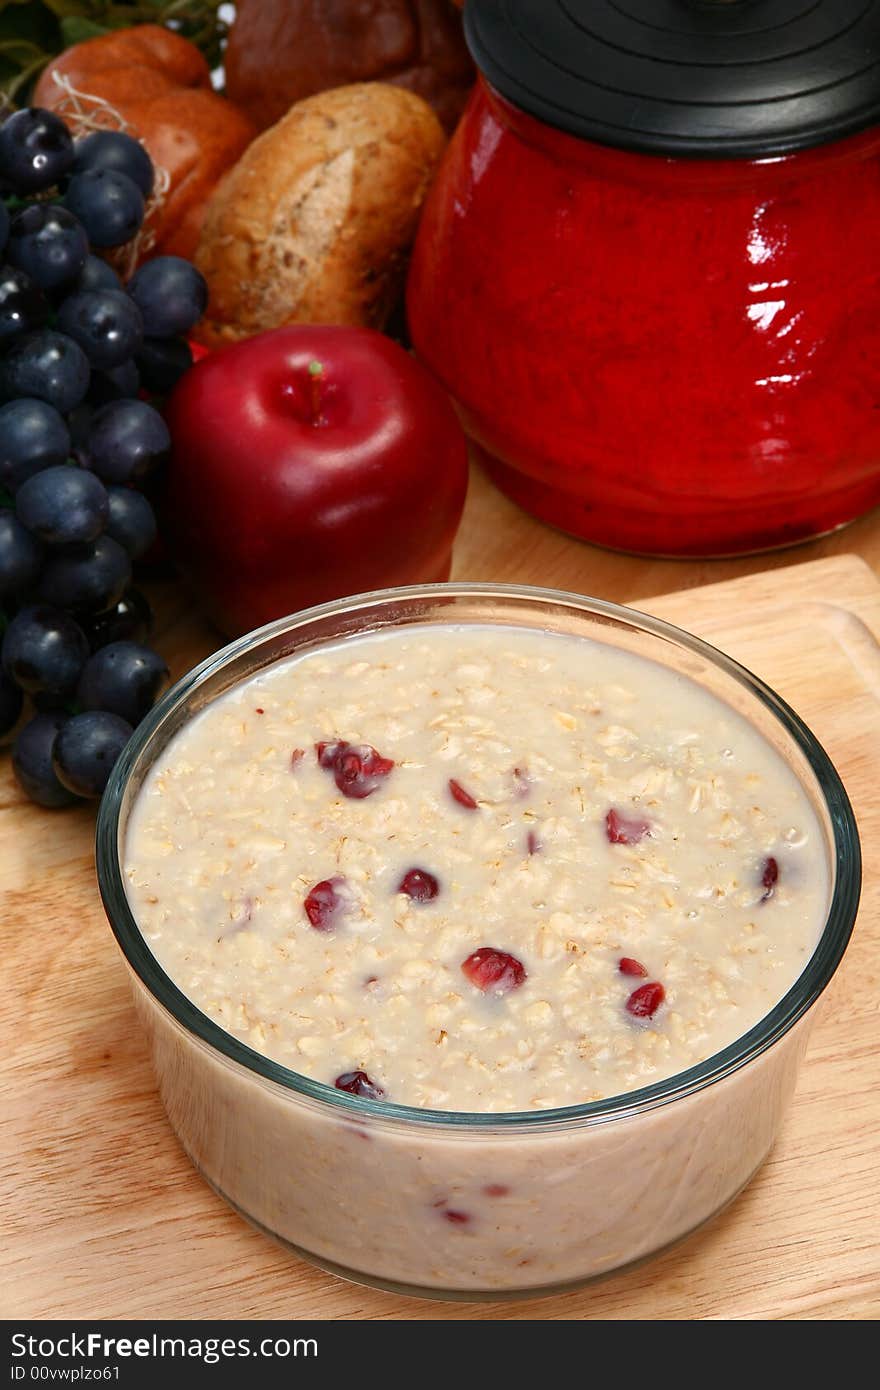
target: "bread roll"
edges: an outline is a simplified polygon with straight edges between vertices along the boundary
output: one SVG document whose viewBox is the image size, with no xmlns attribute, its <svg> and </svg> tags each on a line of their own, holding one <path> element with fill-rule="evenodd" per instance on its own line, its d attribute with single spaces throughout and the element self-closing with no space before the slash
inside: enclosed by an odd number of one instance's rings
<svg viewBox="0 0 880 1390">
<path fill-rule="evenodd" d="M 221 178 L 258 132 L 248 117 L 212 89 L 208 64 L 196 46 L 163 26 L 148 24 L 117 30 L 72 45 L 45 68 L 32 97 L 35 105 L 60 111 L 75 129 L 77 123 L 67 88 L 55 78 L 63 79 L 79 94 L 87 114 L 95 114 L 94 101 L 107 103 L 127 122 L 130 133 L 142 140 L 156 167 L 166 171 L 171 183 L 160 205 L 152 211 L 147 228 L 154 239 L 150 254 L 171 254 L 191 259 L 196 247 L 207 200 Z"/>
<path fill-rule="evenodd" d="M 334 89 L 303 100 L 253 143 L 215 191 L 209 203 L 195 260 L 209 285 L 209 308 L 196 333 L 199 340 L 213 347 L 287 324 L 304 322 L 382 327 L 400 292 L 407 251 L 414 237 L 422 204 L 446 142 L 440 123 L 425 101 L 404 89 L 370 82 Z"/>
</svg>

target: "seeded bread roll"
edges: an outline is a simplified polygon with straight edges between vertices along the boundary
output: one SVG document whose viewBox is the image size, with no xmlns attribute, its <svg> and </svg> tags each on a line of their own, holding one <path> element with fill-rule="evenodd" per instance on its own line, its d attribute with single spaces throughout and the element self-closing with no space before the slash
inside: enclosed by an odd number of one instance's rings
<svg viewBox="0 0 880 1390">
<path fill-rule="evenodd" d="M 297 103 L 284 118 L 254 141 L 212 194 L 195 259 L 209 286 L 208 310 L 195 335 L 211 348 L 287 324 L 302 322 L 382 327 L 399 294 L 408 250 L 414 237 L 423 201 L 446 142 L 440 123 L 426 102 L 408 91 L 388 84 L 368 83 L 333 89 Z"/>
</svg>

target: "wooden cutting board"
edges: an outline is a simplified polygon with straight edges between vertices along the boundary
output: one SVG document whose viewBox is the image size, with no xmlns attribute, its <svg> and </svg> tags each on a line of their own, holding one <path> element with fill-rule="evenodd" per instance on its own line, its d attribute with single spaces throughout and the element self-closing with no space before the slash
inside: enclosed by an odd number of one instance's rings
<svg viewBox="0 0 880 1390">
<path fill-rule="evenodd" d="M 574 1293 L 506 1304 L 438 1304 L 350 1286 L 293 1258 L 237 1218 L 197 1175 L 181 1152 L 161 1110 L 116 946 L 102 915 L 93 876 L 91 808 L 49 815 L 23 802 L 4 762 L 0 770 L 0 874 L 3 944 L 2 1157 L 5 1239 L 0 1261 L 0 1315 L 6 1318 L 174 1318 L 469 1319 L 874 1318 L 880 1311 L 879 1173 L 880 1169 L 880 1011 L 880 587 L 865 564 L 842 555 L 650 600 L 643 606 L 704 636 L 754 669 L 796 707 L 828 749 L 845 779 L 860 824 L 866 863 L 862 910 L 851 947 L 823 1002 L 794 1103 L 775 1151 L 746 1192 L 709 1226 L 657 1260 Z M 213 644 L 176 601 L 163 618 L 159 644 L 181 671 Z"/>
</svg>

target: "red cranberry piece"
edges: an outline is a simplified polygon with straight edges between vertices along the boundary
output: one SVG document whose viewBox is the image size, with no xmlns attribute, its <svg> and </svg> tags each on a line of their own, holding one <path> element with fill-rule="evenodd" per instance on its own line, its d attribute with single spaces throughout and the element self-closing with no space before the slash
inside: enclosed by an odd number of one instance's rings
<svg viewBox="0 0 880 1390">
<path fill-rule="evenodd" d="M 647 977 L 649 972 L 643 964 L 634 958 L 624 957 L 619 960 L 618 967 L 621 974 L 628 976 L 643 977 Z"/>
<path fill-rule="evenodd" d="M 658 982 L 650 982 L 639 987 L 632 992 L 626 1002 L 626 1008 L 635 1018 L 651 1018 L 665 1000 L 665 988 Z"/>
<path fill-rule="evenodd" d="M 370 745 L 362 745 L 355 748 L 350 748 L 338 757 L 335 777 L 336 785 L 343 794 L 356 799 L 362 799 L 372 794 L 394 767 L 394 761 L 380 755 Z"/>
<path fill-rule="evenodd" d="M 442 1213 L 446 1220 L 453 1224 L 467 1224 L 471 1219 L 470 1215 L 462 1211 L 446 1208 Z"/>
<path fill-rule="evenodd" d="M 406 895 L 416 902 L 427 902 L 436 898 L 440 890 L 438 881 L 435 876 L 423 869 L 413 868 L 407 872 L 400 883 L 397 891 Z"/>
<path fill-rule="evenodd" d="M 336 918 L 344 907 L 344 899 L 337 890 L 345 881 L 341 876 L 319 882 L 313 886 L 304 901 L 304 908 L 309 921 L 313 928 L 320 931 L 328 931 L 334 926 Z"/>
<path fill-rule="evenodd" d="M 263 715 L 265 712 L 264 708 L 260 707 L 256 707 L 254 712 L 258 715 Z"/>
<path fill-rule="evenodd" d="M 331 742 L 320 742 L 315 745 L 319 766 L 323 769 L 333 773 L 337 788 L 346 796 L 353 799 L 364 799 L 373 793 L 395 766 L 394 761 L 382 756 L 370 745 L 354 745 L 341 741 Z"/>
<path fill-rule="evenodd" d="M 522 963 L 511 954 L 489 947 L 483 947 L 472 953 L 461 965 L 461 969 L 470 982 L 483 992 L 498 995 L 504 995 L 521 986 L 527 977 L 527 973 Z"/>
<path fill-rule="evenodd" d="M 502 1184 L 495 1183 L 484 1186 L 483 1193 L 490 1198 L 499 1198 L 508 1195 L 510 1191 L 509 1186 Z"/>
<path fill-rule="evenodd" d="M 330 771 L 334 770 L 336 755 L 348 745 L 340 741 L 323 741 L 315 744 L 317 759 L 320 767 Z"/>
<path fill-rule="evenodd" d="M 764 861 L 761 882 L 764 889 L 761 900 L 765 901 L 772 897 L 779 878 L 779 867 L 776 859 L 771 856 Z"/>
<path fill-rule="evenodd" d="M 637 843 L 651 834 L 651 824 L 647 821 L 625 816 L 612 807 L 607 814 L 605 823 L 607 837 L 610 843 L 632 845 Z"/>
<path fill-rule="evenodd" d="M 527 834 L 527 852 L 529 856 L 541 852 L 542 846 L 536 831 L 530 829 Z"/>
<path fill-rule="evenodd" d="M 372 1081 L 364 1070 L 356 1070 L 351 1072 L 340 1074 L 334 1082 L 335 1087 L 350 1094 L 369 1099 L 381 1099 L 385 1093 L 382 1087 Z"/>
<path fill-rule="evenodd" d="M 453 779 L 449 779 L 448 786 L 453 799 L 459 804 L 467 809 L 474 810 L 478 809 L 478 804 L 476 800 L 460 783 Z"/>
</svg>

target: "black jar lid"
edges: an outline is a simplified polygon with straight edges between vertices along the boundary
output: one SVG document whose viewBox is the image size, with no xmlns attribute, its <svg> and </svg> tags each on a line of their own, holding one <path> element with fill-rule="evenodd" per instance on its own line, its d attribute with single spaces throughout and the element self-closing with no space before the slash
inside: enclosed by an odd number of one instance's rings
<svg viewBox="0 0 880 1390">
<path fill-rule="evenodd" d="M 661 155 L 701 157 L 769 157 L 838 139 L 880 121 L 880 0 L 466 0 L 465 31 L 475 62 L 495 89 L 516 106 L 558 128 L 604 144 Z"/>
</svg>

